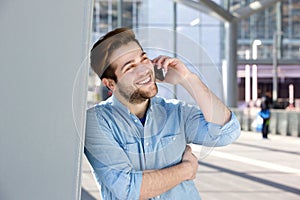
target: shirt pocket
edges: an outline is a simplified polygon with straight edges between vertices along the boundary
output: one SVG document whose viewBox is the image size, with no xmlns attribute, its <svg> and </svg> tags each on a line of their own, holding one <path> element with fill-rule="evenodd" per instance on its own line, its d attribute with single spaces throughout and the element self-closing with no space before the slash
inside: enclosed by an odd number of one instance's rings
<svg viewBox="0 0 300 200">
<path fill-rule="evenodd" d="M 182 155 L 185 149 L 186 145 L 184 134 L 180 133 L 173 134 L 171 133 L 172 134 L 167 134 L 160 139 L 160 146 L 159 148 L 161 152 L 162 158 L 161 158 L 164 163 L 164 167 L 171 166 L 178 163 L 182 160 Z"/>
</svg>

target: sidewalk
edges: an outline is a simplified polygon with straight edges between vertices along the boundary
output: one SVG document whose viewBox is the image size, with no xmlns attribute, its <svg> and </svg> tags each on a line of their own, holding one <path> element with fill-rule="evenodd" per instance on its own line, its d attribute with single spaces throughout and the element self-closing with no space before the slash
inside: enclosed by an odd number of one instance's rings
<svg viewBox="0 0 300 200">
<path fill-rule="evenodd" d="M 81 200 L 101 200 L 101 196 L 100 195 L 99 190 L 95 181 L 92 174 L 92 171 L 86 157 L 84 156 L 83 155 L 82 172 L 82 189 Z"/>
<path fill-rule="evenodd" d="M 214 148 L 210 153 L 207 148 L 203 148 L 200 146 L 192 145 L 193 150 L 195 155 L 199 157 L 203 152 L 209 152 L 209 156 L 199 160 L 199 166 L 197 178 L 194 180 L 203 200 L 262 200 L 300 200 L 300 138 L 275 135 L 269 135 L 269 140 L 262 139 L 260 133 L 243 131 L 241 137 L 234 143 L 225 147 Z M 82 200 L 101 200 L 98 189 L 94 181 L 87 161 L 84 158 L 82 180 Z"/>
</svg>

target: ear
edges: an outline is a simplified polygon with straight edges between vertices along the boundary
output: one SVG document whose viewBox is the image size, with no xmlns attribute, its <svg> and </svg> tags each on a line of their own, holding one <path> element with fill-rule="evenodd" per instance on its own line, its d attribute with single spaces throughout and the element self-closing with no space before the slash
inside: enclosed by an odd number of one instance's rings
<svg viewBox="0 0 300 200">
<path fill-rule="evenodd" d="M 107 78 L 103 78 L 102 80 L 102 84 L 107 87 L 112 91 L 116 90 L 115 89 L 115 87 L 116 85 L 114 80 Z"/>
</svg>

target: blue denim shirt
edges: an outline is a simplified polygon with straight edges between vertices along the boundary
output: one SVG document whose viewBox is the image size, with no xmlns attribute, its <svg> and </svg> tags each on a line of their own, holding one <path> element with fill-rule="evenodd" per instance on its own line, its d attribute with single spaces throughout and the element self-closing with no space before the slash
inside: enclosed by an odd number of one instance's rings
<svg viewBox="0 0 300 200">
<path fill-rule="evenodd" d="M 136 116 L 130 113 L 128 109 L 113 96 L 107 100 L 87 110 L 87 118 L 85 142 L 85 153 L 94 171 L 95 176 L 98 182 L 101 186 L 101 192 L 103 200 L 135 200 L 139 199 L 142 179 L 142 170 L 148 170 L 161 169 L 175 165 L 181 162 L 182 156 L 187 144 L 192 143 L 207 146 L 223 146 L 231 143 L 237 139 L 240 134 L 240 126 L 238 121 L 233 113 L 229 122 L 223 126 L 217 125 L 206 121 L 199 107 L 186 104 L 177 100 L 168 100 L 158 97 L 151 98 L 151 102 L 146 114 L 146 120 L 144 126 Z M 180 200 L 184 199 L 195 200 L 199 200 L 200 196 L 195 186 L 193 181 L 185 181 L 172 189 L 152 199 Z"/>
</svg>

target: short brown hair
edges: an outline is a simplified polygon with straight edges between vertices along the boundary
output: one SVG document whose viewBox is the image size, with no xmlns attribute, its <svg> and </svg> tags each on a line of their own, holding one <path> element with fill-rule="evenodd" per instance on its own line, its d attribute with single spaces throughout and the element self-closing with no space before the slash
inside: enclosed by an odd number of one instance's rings
<svg viewBox="0 0 300 200">
<path fill-rule="evenodd" d="M 131 29 L 127 28 L 118 28 L 114 30 L 110 32 L 109 32 L 98 40 L 93 46 L 91 50 L 91 54 L 90 58 L 91 62 L 91 66 L 92 68 L 99 77 L 101 79 L 106 78 L 110 78 L 116 81 L 117 83 L 117 79 L 115 73 L 115 69 L 110 63 L 110 57 L 114 50 L 118 49 L 119 48 L 123 45 L 125 45 L 133 41 L 135 42 L 142 48 L 135 36 L 134 32 Z"/>
</svg>

